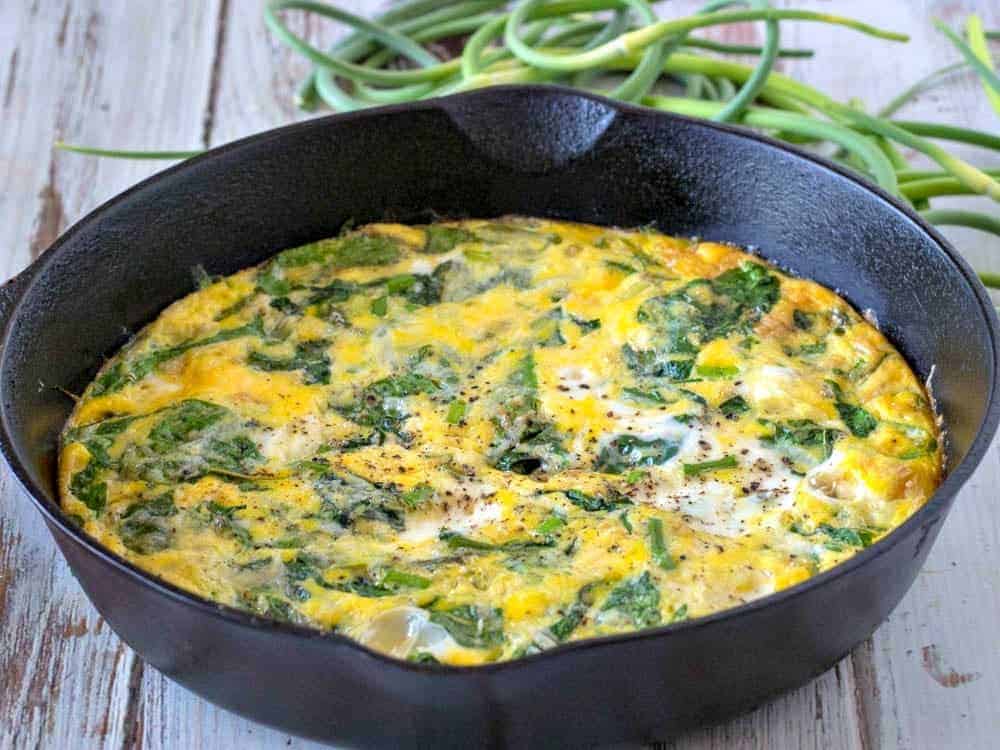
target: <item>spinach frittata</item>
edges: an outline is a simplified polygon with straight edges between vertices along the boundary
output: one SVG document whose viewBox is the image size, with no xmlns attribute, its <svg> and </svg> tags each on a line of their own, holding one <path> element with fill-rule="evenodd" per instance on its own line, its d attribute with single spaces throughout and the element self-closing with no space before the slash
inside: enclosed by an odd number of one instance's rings
<svg viewBox="0 0 1000 750">
<path fill-rule="evenodd" d="M 650 229 L 627 230 L 523 218 L 414 225 L 376 224 L 294 249 L 226 278 L 203 278 L 199 290 L 170 306 L 107 364 L 80 399 L 62 437 L 60 476 L 64 509 L 100 542 L 155 576 L 206 598 L 266 616 L 341 632 L 379 651 L 417 661 L 472 665 L 534 653 L 570 640 L 657 626 L 722 610 L 798 583 L 846 559 L 905 520 L 937 488 L 943 466 L 938 427 L 925 389 L 890 343 L 838 295 L 728 245 L 673 239 Z"/>
</svg>

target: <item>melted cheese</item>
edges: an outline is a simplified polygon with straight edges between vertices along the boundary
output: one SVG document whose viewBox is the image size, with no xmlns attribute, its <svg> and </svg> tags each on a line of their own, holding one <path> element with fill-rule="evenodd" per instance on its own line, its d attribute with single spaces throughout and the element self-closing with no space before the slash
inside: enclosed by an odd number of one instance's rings
<svg viewBox="0 0 1000 750">
<path fill-rule="evenodd" d="M 727 244 L 680 241 L 657 233 L 513 218 L 415 227 L 381 224 L 300 248 L 209 285 L 174 304 L 105 365 L 76 407 L 63 436 L 60 473 L 64 509 L 99 541 L 151 573 L 202 596 L 269 616 L 342 632 L 395 657 L 469 665 L 514 657 L 564 642 L 706 615 L 793 585 L 842 561 L 904 521 L 940 483 L 942 457 L 938 427 L 921 384 L 885 338 L 832 291 L 783 273 Z"/>
</svg>

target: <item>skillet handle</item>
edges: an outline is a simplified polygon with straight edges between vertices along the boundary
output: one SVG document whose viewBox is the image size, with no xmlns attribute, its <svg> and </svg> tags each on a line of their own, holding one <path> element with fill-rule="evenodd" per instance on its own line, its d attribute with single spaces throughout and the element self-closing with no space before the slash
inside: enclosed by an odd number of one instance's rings
<svg viewBox="0 0 1000 750">
<path fill-rule="evenodd" d="M 34 269 L 30 266 L 3 283 L 0 287 L 0 331 L 5 332 L 13 318 L 14 310 L 22 295 L 29 285 L 34 276 Z"/>
</svg>

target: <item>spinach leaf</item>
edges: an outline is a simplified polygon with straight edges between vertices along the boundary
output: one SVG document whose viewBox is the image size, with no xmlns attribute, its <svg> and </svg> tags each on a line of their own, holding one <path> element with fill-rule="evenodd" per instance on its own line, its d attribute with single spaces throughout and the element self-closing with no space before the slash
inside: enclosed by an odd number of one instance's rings
<svg viewBox="0 0 1000 750">
<path fill-rule="evenodd" d="M 225 537 L 230 538 L 244 546 L 249 546 L 253 543 L 250 531 L 237 520 L 234 513 L 245 508 L 245 505 L 231 506 L 225 506 L 212 500 L 202 504 L 195 509 L 196 514 L 210 525 L 216 532 Z"/>
<path fill-rule="evenodd" d="M 296 345 L 295 352 L 291 357 L 283 358 L 276 358 L 259 351 L 252 351 L 248 357 L 248 363 L 254 368 L 265 371 L 284 371 L 301 370 L 303 379 L 306 384 L 330 384 L 330 360 L 327 350 L 329 343 L 321 340 L 302 342 Z"/>
<path fill-rule="evenodd" d="M 832 551 L 842 551 L 846 547 L 866 548 L 873 543 L 880 530 L 865 528 L 856 529 L 845 527 L 835 527 L 826 523 L 820 523 L 814 532 L 807 532 L 803 530 L 796 524 L 790 525 L 790 531 L 799 535 L 808 537 L 818 533 L 822 534 L 828 538 L 824 546 Z"/>
<path fill-rule="evenodd" d="M 555 540 L 547 536 L 539 540 L 530 539 L 524 540 L 513 540 L 498 544 L 471 538 L 462 534 L 446 529 L 442 529 L 439 534 L 439 539 L 445 542 L 450 549 L 463 549 L 486 552 L 515 552 L 537 548 L 548 548 L 555 546 Z"/>
<path fill-rule="evenodd" d="M 560 328 L 560 322 L 564 317 L 561 307 L 555 307 L 547 313 L 533 322 L 532 327 L 534 332 L 536 345 L 543 347 L 553 347 L 560 346 L 566 343 Z"/>
<path fill-rule="evenodd" d="M 728 418 L 733 419 L 737 418 L 751 409 L 749 405 L 741 396 L 737 395 L 722 402 L 718 407 L 722 414 Z"/>
<path fill-rule="evenodd" d="M 298 315 L 301 311 L 300 307 L 287 296 L 278 297 L 272 298 L 269 304 L 270 307 L 288 315 Z"/>
<path fill-rule="evenodd" d="M 663 378 L 673 381 L 685 381 L 689 379 L 695 360 L 691 357 L 671 357 L 668 352 L 660 352 L 651 349 L 643 350 L 636 350 L 626 343 L 622 348 L 623 358 L 628 368 L 641 377 Z"/>
<path fill-rule="evenodd" d="M 660 438 L 646 440 L 630 435 L 617 435 L 600 451 L 595 468 L 598 471 L 615 474 L 620 474 L 630 469 L 642 466 L 650 466 L 662 464 L 677 454 L 680 446 L 678 442 Z"/>
<path fill-rule="evenodd" d="M 747 333 L 757 321 L 773 307 L 780 295 L 778 278 L 760 264 L 747 262 L 712 279 L 697 279 L 666 295 L 648 299 L 638 308 L 637 319 L 652 326 L 663 338 L 661 349 L 667 352 L 693 354 L 704 344 L 735 332 Z"/>
<path fill-rule="evenodd" d="M 222 419 L 229 414 L 229 410 L 217 404 L 196 399 L 190 399 L 181 402 L 168 410 L 151 431 L 149 437 L 151 447 L 158 453 L 164 453 L 184 443 L 195 439 L 199 433 Z"/>
<path fill-rule="evenodd" d="M 430 621 L 443 627 L 461 645 L 468 648 L 489 648 L 501 645 L 505 639 L 503 628 L 503 610 L 469 604 L 444 609 L 435 609 L 430 612 Z"/>
<path fill-rule="evenodd" d="M 288 586 L 294 598 L 301 600 L 310 598 L 309 592 L 297 585 L 306 580 L 320 575 L 321 562 L 306 553 L 298 553 L 296 556 L 284 562 L 286 577 L 290 585 Z"/>
<path fill-rule="evenodd" d="M 527 475 L 541 469 L 548 471 L 556 470 L 565 465 L 567 458 L 562 436 L 555 427 L 537 415 L 538 406 L 537 393 L 538 384 L 533 353 L 529 352 L 516 363 L 502 389 L 498 394 L 497 415 L 493 418 L 495 433 L 489 449 L 490 463 L 495 469 Z"/>
<path fill-rule="evenodd" d="M 243 326 L 226 329 L 206 338 L 190 341 L 163 349 L 153 349 L 143 354 L 130 359 L 121 359 L 95 380 L 88 395 L 95 397 L 118 391 L 130 384 L 140 381 L 157 369 L 161 364 L 180 356 L 193 349 L 248 336 L 262 336 L 264 332 L 261 318 L 257 318 Z"/>
<path fill-rule="evenodd" d="M 272 592 L 258 590 L 242 591 L 239 596 L 241 605 L 253 613 L 284 622 L 294 621 L 295 613 L 290 603 Z"/>
<path fill-rule="evenodd" d="M 103 511 L 107 502 L 107 483 L 100 480 L 101 468 L 98 462 L 91 458 L 86 467 L 72 476 L 70 483 L 70 490 L 85 506 L 97 515 Z"/>
<path fill-rule="evenodd" d="M 408 504 L 399 493 L 374 484 L 354 475 L 339 476 L 327 468 L 319 471 L 320 475 L 312 485 L 321 499 L 321 508 L 317 516 L 323 519 L 335 522 L 346 528 L 352 527 L 359 521 L 383 523 L 398 531 L 405 529 L 405 510 Z"/>
<path fill-rule="evenodd" d="M 824 428 L 809 420 L 792 420 L 785 422 L 769 422 L 761 419 L 761 424 L 772 428 L 772 433 L 761 439 L 764 444 L 777 448 L 794 460 L 802 462 L 808 468 L 827 459 L 832 453 L 834 443 L 844 435 L 841 431 L 830 428 Z"/>
<path fill-rule="evenodd" d="M 498 470 L 528 475 L 540 469 L 551 470 L 559 467 L 565 462 L 566 452 L 562 444 L 562 437 L 554 426 L 529 419 L 512 433 L 505 437 L 510 440 L 511 434 L 516 435 L 517 441 L 515 445 L 499 453 L 491 464 Z"/>
<path fill-rule="evenodd" d="M 122 514 L 118 532 L 120 539 L 125 547 L 139 554 L 148 554 L 168 548 L 172 540 L 172 530 L 161 520 L 177 514 L 172 493 L 168 492 L 155 498 L 131 504 Z"/>
<path fill-rule="evenodd" d="M 258 272 L 256 278 L 256 289 L 272 297 L 278 297 L 287 296 L 293 289 L 292 284 L 285 279 L 281 267 L 273 260 L 265 264 Z"/>
<path fill-rule="evenodd" d="M 150 431 L 147 441 L 128 444 L 115 464 L 122 477 L 155 483 L 191 481 L 213 472 L 242 476 L 249 474 L 263 459 L 255 443 L 240 431 L 245 427 L 231 411 L 219 405 L 196 399 L 189 399 L 163 410 L 160 418 Z"/>
<path fill-rule="evenodd" d="M 261 461 L 263 457 L 253 440 L 244 435 L 238 435 L 225 439 L 213 439 L 208 442 L 205 457 L 209 471 L 223 471 L 235 474 L 246 474 L 250 472 L 253 465 Z"/>
<path fill-rule="evenodd" d="M 461 228 L 437 225 L 430 225 L 423 228 L 426 234 L 425 245 L 418 251 L 428 254 L 441 254 L 449 252 L 459 245 L 465 243 L 477 241 L 476 235 L 469 231 Z"/>
<path fill-rule="evenodd" d="M 660 591 L 651 578 L 650 573 L 646 571 L 636 578 L 628 579 L 617 586 L 609 595 L 601 608 L 602 611 L 617 610 L 630 619 L 636 628 L 644 628 L 656 625 L 661 622 L 660 603 Z"/>
<path fill-rule="evenodd" d="M 339 303 L 347 301 L 350 297 L 358 291 L 358 286 L 350 282 L 339 279 L 334 279 L 331 283 L 321 287 L 312 287 L 312 294 L 305 300 L 305 305 L 317 305 L 329 303 Z"/>
<path fill-rule="evenodd" d="M 845 401 L 843 392 L 839 385 L 834 380 L 825 380 L 826 383 L 834 393 L 836 409 L 841 419 L 855 437 L 865 438 L 878 427 L 878 421 L 866 410 L 859 406 L 850 404 Z"/>
<path fill-rule="evenodd" d="M 570 317 L 571 321 L 581 329 L 581 334 L 585 335 L 588 333 L 601 328 L 601 321 L 599 318 L 589 319 L 583 319 L 571 315 Z"/>
<path fill-rule="evenodd" d="M 401 250 L 397 241 L 393 238 L 375 235 L 353 234 L 346 236 L 321 240 L 284 251 L 277 256 L 275 260 L 280 267 L 289 268 L 318 263 L 333 269 L 341 269 L 360 266 L 375 266 L 392 264 L 401 257 Z"/>
<path fill-rule="evenodd" d="M 402 432 L 402 424 L 409 416 L 397 400 L 421 393 L 433 393 L 439 389 L 438 383 L 419 373 L 409 373 L 403 375 L 384 378 L 365 387 L 357 401 L 350 405 L 334 407 L 341 415 L 360 425 L 373 428 L 381 440 L 389 434 L 393 434 L 405 440 L 406 436 Z"/>
<path fill-rule="evenodd" d="M 796 328 L 806 331 L 811 330 L 815 322 L 816 313 L 808 312 L 798 309 L 793 310 L 793 322 Z"/>
</svg>

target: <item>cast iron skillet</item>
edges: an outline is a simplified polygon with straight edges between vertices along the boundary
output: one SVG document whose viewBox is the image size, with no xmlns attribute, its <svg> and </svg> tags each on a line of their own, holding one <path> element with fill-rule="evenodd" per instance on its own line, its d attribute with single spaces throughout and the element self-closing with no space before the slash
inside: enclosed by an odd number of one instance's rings
<svg viewBox="0 0 1000 750">
<path fill-rule="evenodd" d="M 910 587 L 957 492 L 986 452 L 998 422 L 998 323 L 985 291 L 960 256 L 911 210 L 831 164 L 744 131 L 630 107 L 555 87 L 507 87 L 415 104 L 322 118 L 249 137 L 167 170 L 110 201 L 68 231 L 32 266 L 0 290 L 4 334 L 0 366 L 0 444 L 14 472 L 39 509 L 83 589 L 112 628 L 149 663 L 176 681 L 224 707 L 299 735 L 363 746 L 574 746 L 662 739 L 681 729 L 745 710 L 826 670 L 875 629 Z M 629 227 L 654 222 L 667 232 L 752 245 L 771 261 L 838 289 L 859 309 L 870 309 L 922 378 L 933 372 L 934 393 L 948 429 L 949 475 L 930 502 L 887 538 L 837 568 L 783 592 L 716 615 L 653 630 L 576 643 L 526 659 L 477 668 L 439 668 L 404 663 L 370 651 L 345 638 L 273 622 L 208 602 L 154 579 L 82 535 L 58 510 L 53 450 L 72 403 L 58 389 L 81 392 L 100 362 L 169 303 L 191 291 L 190 268 L 200 263 L 212 274 L 230 274 L 287 247 L 335 234 L 346 221 L 427 220 L 431 215 L 489 217 L 511 212 Z"/>
</svg>

